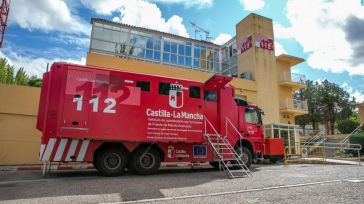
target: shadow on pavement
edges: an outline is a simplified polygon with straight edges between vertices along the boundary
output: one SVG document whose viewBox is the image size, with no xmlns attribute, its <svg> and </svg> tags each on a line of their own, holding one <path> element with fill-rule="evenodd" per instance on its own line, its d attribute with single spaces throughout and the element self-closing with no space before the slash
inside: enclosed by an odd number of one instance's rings
<svg viewBox="0 0 364 204">
<path fill-rule="evenodd" d="M 128 172 L 124 175 L 119 177 L 103 177 L 98 174 L 96 170 L 60 171 L 53 172 L 43 179 L 40 172 L 21 172 L 20 178 L 31 178 L 31 180 L 14 179 L 14 183 L 10 182 L 6 184 L 0 184 L 0 200 L 10 200 L 49 197 L 68 196 L 112 194 L 118 194 L 122 201 L 157 198 L 161 198 L 165 196 L 162 192 L 163 189 L 180 188 L 196 186 L 211 182 L 215 180 L 229 180 L 225 172 L 216 170 L 212 168 L 178 168 L 174 167 L 161 169 L 155 174 L 146 176 L 135 175 Z M 253 173 L 259 170 L 254 166 L 250 169 Z M 31 173 L 31 177 L 26 175 Z"/>
</svg>

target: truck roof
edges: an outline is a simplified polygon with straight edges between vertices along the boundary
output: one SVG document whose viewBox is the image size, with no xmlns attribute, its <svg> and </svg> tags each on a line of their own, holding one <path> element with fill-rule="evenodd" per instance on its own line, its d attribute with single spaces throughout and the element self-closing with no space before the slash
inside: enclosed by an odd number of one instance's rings
<svg viewBox="0 0 364 204">
<path fill-rule="evenodd" d="M 212 74 L 210 78 L 205 81 L 198 81 L 180 78 L 174 77 L 170 77 L 161 75 L 147 74 L 130 71 L 128 71 L 112 68 L 94 66 L 90 66 L 86 65 L 87 68 L 97 69 L 102 70 L 106 70 L 122 72 L 127 73 L 131 73 L 131 74 L 147 76 L 157 77 L 169 79 L 176 79 L 184 81 L 199 83 L 204 84 L 207 86 L 211 87 L 215 85 L 214 89 L 215 88 L 217 89 L 221 88 L 229 83 L 233 78 L 231 77 L 218 74 Z M 80 68 L 84 68 L 86 66 L 82 65 L 65 62 L 53 62 L 52 67 L 58 65 L 56 64 L 67 65 L 76 66 Z M 229 86 L 233 87 L 232 85 Z"/>
</svg>

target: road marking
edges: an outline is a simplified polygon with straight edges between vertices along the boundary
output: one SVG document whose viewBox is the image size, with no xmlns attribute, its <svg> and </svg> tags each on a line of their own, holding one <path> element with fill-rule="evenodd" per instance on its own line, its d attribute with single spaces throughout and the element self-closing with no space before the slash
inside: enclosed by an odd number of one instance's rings
<svg viewBox="0 0 364 204">
<path fill-rule="evenodd" d="M 314 185 L 321 184 L 334 183 L 351 180 L 357 180 L 364 179 L 364 177 L 361 177 L 357 178 L 341 179 L 335 180 L 321 181 L 317 182 L 313 182 L 298 184 L 283 185 L 277 186 L 250 189 L 233 191 L 228 191 L 215 193 L 199 194 L 189 195 L 183 196 L 167 197 L 163 198 L 147 199 L 130 201 L 118 202 L 104 203 L 107 204 L 121 204 L 134 203 L 149 202 L 164 201 L 179 200 L 184 199 L 195 198 L 213 196 L 227 195 L 234 194 L 250 192 L 279 189 L 286 188 L 298 187 Z"/>
<path fill-rule="evenodd" d="M 348 180 L 344 180 L 346 181 L 354 183 L 359 183 L 364 182 L 364 180 L 354 179 L 346 179 Z"/>
</svg>

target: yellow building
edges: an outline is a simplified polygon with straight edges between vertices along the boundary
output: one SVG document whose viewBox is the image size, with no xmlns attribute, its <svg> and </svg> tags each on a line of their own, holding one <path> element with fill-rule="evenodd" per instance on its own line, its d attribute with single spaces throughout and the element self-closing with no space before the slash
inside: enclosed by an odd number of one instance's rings
<svg viewBox="0 0 364 204">
<path fill-rule="evenodd" d="M 307 105 L 306 101 L 293 100 L 292 93 L 305 87 L 305 76 L 291 73 L 291 67 L 303 62 L 303 59 L 287 55 L 275 56 L 274 45 L 274 37 L 272 20 L 255 14 L 250 14 L 236 25 L 236 36 L 222 46 L 209 42 L 192 39 L 148 29 L 121 24 L 99 19 L 92 19 L 92 29 L 90 47 L 87 57 L 86 64 L 90 66 L 106 67 L 135 72 L 194 80 L 203 82 L 216 73 L 235 77 L 231 83 L 235 87 L 237 96 L 257 105 L 265 111 L 264 120 L 266 137 L 284 137 L 288 145 L 298 142 L 298 138 L 294 124 L 294 117 L 307 113 Z M 0 85 L 0 98 L 7 98 L 0 101 L 0 165 L 38 163 L 38 155 L 41 133 L 36 130 L 36 117 L 40 92 L 39 88 L 34 88 L 4 85 Z"/>
</svg>

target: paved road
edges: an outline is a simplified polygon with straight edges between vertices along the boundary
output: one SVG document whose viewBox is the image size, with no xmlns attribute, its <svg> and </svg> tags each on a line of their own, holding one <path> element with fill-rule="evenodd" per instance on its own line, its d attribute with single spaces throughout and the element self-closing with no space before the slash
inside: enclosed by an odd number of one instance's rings
<svg viewBox="0 0 364 204">
<path fill-rule="evenodd" d="M 44 179 L 40 176 L 40 172 L 0 172 L 0 202 L 9 203 L 77 203 L 120 202 L 141 200 L 145 202 L 160 203 L 220 203 L 224 202 L 235 203 L 355 203 L 362 203 L 364 199 L 364 166 L 336 165 L 311 165 L 292 165 L 287 167 L 276 165 L 260 165 L 253 168 L 254 178 L 227 179 L 224 173 L 209 168 L 201 169 L 184 169 L 160 170 L 158 174 L 149 176 L 140 176 L 128 174 L 120 177 L 112 178 L 101 177 L 94 170 L 87 170 L 76 172 L 64 171 L 51 174 L 48 178 Z"/>
</svg>

